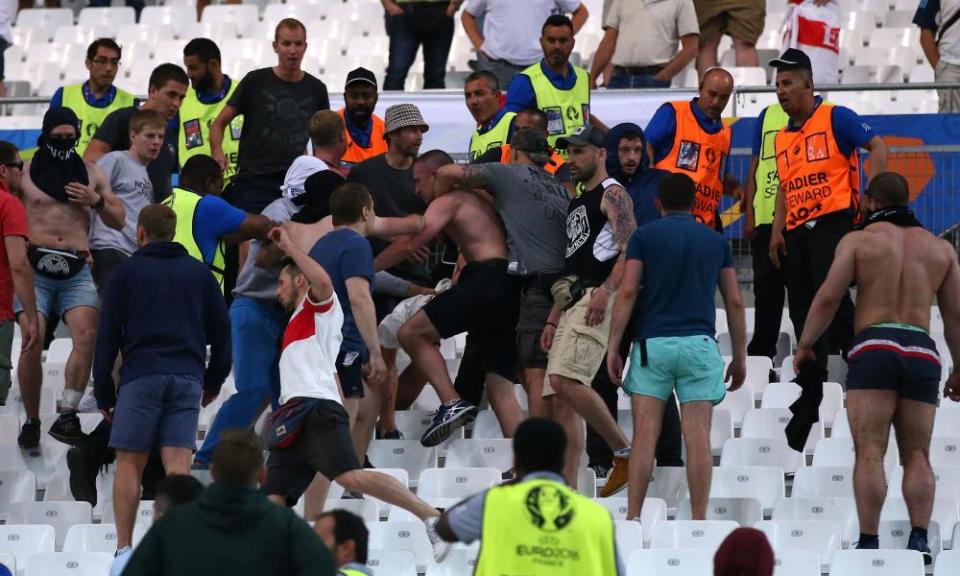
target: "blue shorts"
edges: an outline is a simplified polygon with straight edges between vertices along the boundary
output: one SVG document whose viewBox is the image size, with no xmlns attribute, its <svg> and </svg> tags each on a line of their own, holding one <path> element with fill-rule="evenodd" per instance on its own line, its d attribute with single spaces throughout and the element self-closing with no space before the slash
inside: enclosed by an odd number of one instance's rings
<svg viewBox="0 0 960 576">
<path fill-rule="evenodd" d="M 925 332 L 915 329 L 877 325 L 866 328 L 857 335 L 848 353 L 847 390 L 894 390 L 902 398 L 937 405 L 939 396 L 941 371 L 941 361 L 934 342 Z"/>
<path fill-rule="evenodd" d="M 137 452 L 150 452 L 153 446 L 195 449 L 200 405 L 202 394 L 202 383 L 196 377 L 180 375 L 149 375 L 122 384 L 119 388 L 109 445 L 115 449 Z"/>
<path fill-rule="evenodd" d="M 46 318 L 60 318 L 69 310 L 83 306 L 88 306 L 99 310 L 99 297 L 89 267 L 85 266 L 75 275 L 66 279 L 55 279 L 38 272 L 34 274 L 34 279 L 37 310 Z M 18 314 L 23 311 L 23 307 L 18 298 L 14 297 L 14 313 Z"/>
<path fill-rule="evenodd" d="M 679 402 L 708 401 L 716 405 L 722 401 L 726 392 L 723 380 L 724 363 L 716 340 L 708 335 L 650 338 L 645 341 L 647 362 L 644 366 L 642 351 L 643 347 L 639 340 L 632 346 L 630 367 L 624 382 L 624 389 L 627 393 L 654 397 L 666 402 L 675 390 Z"/>
</svg>

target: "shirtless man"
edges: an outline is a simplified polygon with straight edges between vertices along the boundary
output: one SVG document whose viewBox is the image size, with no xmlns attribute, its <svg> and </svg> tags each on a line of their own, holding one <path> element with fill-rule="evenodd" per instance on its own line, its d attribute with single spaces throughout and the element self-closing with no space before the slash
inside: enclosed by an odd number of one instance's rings
<svg viewBox="0 0 960 576">
<path fill-rule="evenodd" d="M 455 242 L 466 263 L 455 286 L 435 297 L 400 328 L 397 339 L 435 388 L 442 404 L 421 439 L 423 446 L 435 446 L 445 441 L 454 430 L 475 419 L 477 408 L 474 403 L 460 397 L 451 380 L 438 347 L 440 339 L 468 331 L 467 356 L 474 356 L 486 377 L 488 399 L 497 416 L 505 436 L 510 436 L 524 416 L 512 391 L 516 356 L 515 328 L 519 311 L 519 279 L 508 274 L 508 252 L 504 233 L 492 205 L 474 194 L 463 190 L 455 190 L 436 198 L 436 171 L 454 161 L 444 151 L 434 150 L 420 155 L 414 166 L 414 178 L 417 195 L 427 204 L 422 232 L 409 240 L 396 242 L 378 256 L 378 265 L 388 267 L 400 261 L 442 233 Z"/>
<path fill-rule="evenodd" d="M 88 234 L 94 210 L 105 225 L 120 231 L 125 223 L 125 209 L 112 192 L 106 175 L 97 165 L 82 160 L 75 150 L 79 132 L 79 122 L 72 109 L 60 107 L 50 109 L 44 117 L 38 151 L 23 173 L 23 198 L 29 226 L 29 258 L 35 270 L 35 287 L 38 316 L 38 334 L 45 334 L 48 319 L 63 317 L 74 344 L 64 370 L 66 385 L 58 405 L 61 414 L 49 430 L 53 438 L 76 445 L 84 439 L 76 409 L 90 377 L 93 350 L 99 316 L 97 292 L 88 265 L 89 255 Z M 42 381 L 41 360 L 42 346 L 22 350 L 18 371 L 19 382 L 27 418 L 17 439 L 22 448 L 35 448 L 40 442 L 39 406 Z M 14 309 L 22 329 L 27 321 L 20 302 L 15 298 Z"/>
<path fill-rule="evenodd" d="M 906 547 L 921 552 L 927 565 L 932 560 L 927 541 L 927 530 L 933 507 L 935 483 L 928 455 L 939 390 L 941 363 L 934 341 L 928 336 L 931 306 L 935 297 L 944 320 L 946 341 L 954 362 L 960 361 L 960 269 L 953 246 L 924 230 L 907 207 L 909 199 L 907 182 L 901 175 L 888 171 L 875 176 L 864 193 L 862 206 L 866 219 L 860 230 L 846 235 L 840 242 L 828 275 L 813 301 L 795 358 L 795 369 L 805 362 L 815 360 L 813 345 L 829 326 L 848 287 L 855 281 L 857 288 L 855 315 L 856 338 L 848 354 L 847 410 L 855 447 L 854 489 L 861 532 L 858 545 L 860 549 L 878 548 L 878 525 L 886 491 L 883 462 L 892 422 L 904 470 L 902 491 L 913 527 Z M 960 402 L 960 372 L 954 372 L 947 381 L 943 395 Z"/>
</svg>

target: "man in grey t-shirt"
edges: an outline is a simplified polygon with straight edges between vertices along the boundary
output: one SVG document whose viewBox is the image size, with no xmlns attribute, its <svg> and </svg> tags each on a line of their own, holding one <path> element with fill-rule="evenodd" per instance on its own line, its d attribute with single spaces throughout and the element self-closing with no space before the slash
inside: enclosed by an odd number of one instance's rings
<svg viewBox="0 0 960 576">
<path fill-rule="evenodd" d="M 125 223 L 122 230 L 116 230 L 105 225 L 99 214 L 95 214 L 91 226 L 90 249 L 93 260 L 92 274 L 98 291 L 102 296 L 112 271 L 137 250 L 136 229 L 140 211 L 153 201 L 153 187 L 146 166 L 158 157 L 164 141 L 166 121 L 160 113 L 150 110 L 139 110 L 130 118 L 130 149 L 111 152 L 101 157 L 96 163 L 109 178 L 112 191 L 125 207 Z"/>
<path fill-rule="evenodd" d="M 497 213 L 504 222 L 510 254 L 509 272 L 522 278 L 520 315 L 517 327 L 518 355 L 523 374 L 523 384 L 527 392 L 531 416 L 544 416 L 545 412 L 542 396 L 542 386 L 548 358 L 540 345 L 540 336 L 553 304 L 550 288 L 563 271 L 565 262 L 567 208 L 570 201 L 569 192 L 556 178 L 541 167 L 549 160 L 551 152 L 545 136 L 536 130 L 523 130 L 515 133 L 512 139 L 509 164 L 475 164 L 466 166 L 454 165 L 443 166 L 437 172 L 437 196 L 455 188 L 483 190 L 491 196 Z"/>
</svg>

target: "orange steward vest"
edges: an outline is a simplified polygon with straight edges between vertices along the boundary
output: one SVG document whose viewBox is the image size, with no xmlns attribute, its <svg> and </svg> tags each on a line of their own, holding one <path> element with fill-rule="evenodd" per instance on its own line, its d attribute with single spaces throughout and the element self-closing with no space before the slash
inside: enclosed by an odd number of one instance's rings
<svg viewBox="0 0 960 576">
<path fill-rule="evenodd" d="M 374 114 L 371 117 L 372 127 L 369 146 L 365 148 L 354 141 L 344 119 L 345 109 L 341 108 L 338 112 L 343 123 L 344 129 L 344 135 L 346 146 L 346 150 L 341 160 L 349 166 L 355 165 L 369 158 L 385 153 L 387 150 L 387 145 L 384 137 L 385 125 L 383 119 Z"/>
<path fill-rule="evenodd" d="M 716 228 L 716 215 L 720 204 L 723 191 L 722 175 L 725 167 L 731 144 L 731 129 L 726 124 L 717 134 L 709 134 L 700 127 L 692 109 L 693 103 L 689 101 L 670 102 L 675 111 L 676 119 L 676 128 L 673 146 L 668 154 L 655 164 L 656 168 L 687 175 L 695 182 L 697 191 L 693 212 L 695 219 L 711 228 Z"/>
<path fill-rule="evenodd" d="M 555 151 L 553 151 L 550 159 L 547 164 L 542 167 L 550 174 L 556 174 L 559 169 L 565 164 L 565 159 L 560 154 Z M 510 152 L 511 148 L 510 144 L 501 145 L 501 151 L 500 164 L 509 164 Z"/>
<path fill-rule="evenodd" d="M 797 131 L 788 131 L 787 126 L 775 135 L 775 144 L 778 175 L 786 204 L 786 230 L 791 230 L 811 220 L 839 211 L 852 211 L 852 216 L 859 212 L 858 177 L 858 154 L 855 150 L 850 156 L 843 156 L 838 148 L 831 121 L 833 104 L 821 103 L 811 117 Z"/>
</svg>

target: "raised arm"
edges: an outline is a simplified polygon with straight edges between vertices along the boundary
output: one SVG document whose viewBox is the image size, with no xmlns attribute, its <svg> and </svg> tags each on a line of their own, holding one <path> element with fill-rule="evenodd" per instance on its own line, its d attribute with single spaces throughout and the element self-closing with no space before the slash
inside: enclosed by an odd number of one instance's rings
<svg viewBox="0 0 960 576">
<path fill-rule="evenodd" d="M 885 143 L 880 136 L 875 136 L 866 144 L 865 148 L 870 152 L 870 178 L 886 171 L 887 167 L 887 148 Z"/>
<path fill-rule="evenodd" d="M 272 221 L 267 217 L 261 214 L 247 214 L 236 231 L 231 234 L 224 237 L 224 242 L 228 244 L 235 244 L 254 239 L 264 239 L 274 226 L 279 224 Z"/>
<path fill-rule="evenodd" d="M 800 364 L 808 360 L 814 360 L 813 346 L 829 326 L 839 307 L 843 297 L 854 279 L 855 273 L 855 247 L 860 235 L 857 231 L 845 236 L 837 246 L 834 259 L 826 279 L 818 291 L 809 309 L 802 334 L 799 339 L 794 364 L 798 372 Z"/>
<path fill-rule="evenodd" d="M 230 163 L 223 151 L 222 144 L 226 127 L 239 113 L 238 109 L 227 103 L 210 127 L 209 137 L 210 141 L 211 155 L 220 165 L 225 171 Z"/>
<path fill-rule="evenodd" d="M 116 230 L 122 230 L 125 224 L 125 208 L 121 201 L 114 195 L 110 186 L 109 179 L 102 169 L 97 164 L 87 163 L 87 167 L 90 183 L 85 186 L 77 182 L 70 182 L 65 188 L 70 202 L 87 206 L 98 212 L 104 224 Z"/>
<path fill-rule="evenodd" d="M 281 225 L 270 230 L 269 236 L 275 246 L 291 258 L 310 283 L 310 298 L 315 302 L 322 302 L 330 298 L 334 290 L 330 277 L 322 266 L 299 247 L 291 238 L 287 230 Z"/>
<path fill-rule="evenodd" d="M 379 217 L 375 216 L 372 225 L 372 230 L 370 235 L 382 239 L 389 240 L 395 237 L 402 236 L 419 234 L 424 228 L 424 217 L 418 214 L 412 214 L 405 217 Z"/>
</svg>

